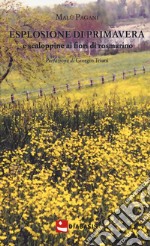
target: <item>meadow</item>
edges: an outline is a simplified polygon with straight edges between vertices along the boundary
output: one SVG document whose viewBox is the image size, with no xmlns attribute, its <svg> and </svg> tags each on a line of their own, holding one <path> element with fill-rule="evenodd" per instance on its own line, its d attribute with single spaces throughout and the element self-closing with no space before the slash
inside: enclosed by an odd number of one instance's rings
<svg viewBox="0 0 150 246">
<path fill-rule="evenodd" d="M 29 91 L 39 90 L 40 86 L 41 87 L 46 90 L 51 89 L 54 84 L 56 87 L 65 86 L 67 82 L 69 85 L 77 84 L 78 80 L 86 82 L 92 79 L 97 80 L 101 76 L 111 76 L 114 74 L 121 76 L 121 72 L 131 70 L 133 75 L 133 68 L 141 68 L 141 70 L 144 65 L 146 67 L 150 65 L 150 61 L 149 57 L 150 55 L 150 51 L 145 51 L 147 52 L 133 53 L 129 54 L 125 53 L 115 55 L 103 56 L 96 57 L 99 59 L 108 59 L 108 63 L 94 63 L 86 64 L 82 63 L 64 64 L 59 64 L 45 63 L 45 69 L 49 72 L 45 78 L 41 72 L 39 75 L 38 81 L 31 79 L 29 83 L 14 70 L 12 70 L 7 79 L 0 87 L 1 93 L 1 98 L 10 98 L 11 93 L 17 94 L 22 93 L 28 90 Z"/>
<path fill-rule="evenodd" d="M 37 99 L 2 105 L 0 109 L 0 176 L 1 180 L 0 187 L 0 246 L 85 246 L 85 241 L 98 226 L 103 225 L 103 221 L 111 215 L 150 175 L 150 84 L 150 72 L 144 73 L 127 79 L 86 88 L 53 95 L 49 94 Z M 110 58 L 111 66 L 106 64 L 101 67 L 86 69 L 83 74 L 84 67 L 80 67 L 83 78 L 96 74 L 109 73 L 125 68 L 129 70 L 134 60 L 134 66 L 148 63 L 148 55 L 144 53 L 136 53 L 134 54 L 121 54 Z M 56 233 L 55 221 L 59 219 L 67 219 L 73 228 L 67 233 Z M 132 225 L 128 230 L 133 232 L 134 237 L 139 237 L 144 246 L 149 245 L 138 236 L 138 231 L 141 230 L 148 235 L 148 228 L 139 222 Z M 10 88 L 2 84 L 2 92 L 10 93 Z M 104 242 L 107 246 L 116 244 L 111 244 L 109 238 Z M 64 83 L 63 76 L 58 75 L 60 79 L 60 83 Z M 24 87 L 17 82 L 18 90 Z M 136 201 L 140 201 L 140 194 L 136 196 Z M 149 208 L 145 207 L 144 214 L 148 212 Z M 66 76 L 71 77 L 66 69 Z M 75 81 L 80 74 L 76 74 Z M 149 205 L 149 198 L 145 200 Z"/>
</svg>

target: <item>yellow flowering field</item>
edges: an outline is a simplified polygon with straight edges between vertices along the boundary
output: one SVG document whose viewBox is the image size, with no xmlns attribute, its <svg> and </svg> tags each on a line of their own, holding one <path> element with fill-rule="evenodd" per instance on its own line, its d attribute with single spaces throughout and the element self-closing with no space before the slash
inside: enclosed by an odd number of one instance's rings
<svg viewBox="0 0 150 246">
<path fill-rule="evenodd" d="M 0 136 L 1 140 L 0 161 L 0 246 L 81 246 L 87 245 L 85 241 L 95 229 L 125 201 L 149 176 L 150 172 L 150 107 L 148 77 L 144 76 L 125 82 L 120 82 L 120 92 L 115 90 L 116 86 L 111 83 L 102 88 L 88 89 L 61 94 L 43 96 L 33 101 L 24 102 L 20 101 L 13 104 L 2 105 L 0 109 Z M 72 226 L 67 233 L 56 233 L 55 228 L 55 221 L 61 219 L 68 220 Z M 142 227 L 137 222 L 133 227 L 134 235 Z M 144 81 L 147 81 L 147 90 L 142 89 Z M 123 87 L 123 83 L 128 83 L 127 90 Z M 111 245 L 106 241 L 107 246 Z"/>
</svg>

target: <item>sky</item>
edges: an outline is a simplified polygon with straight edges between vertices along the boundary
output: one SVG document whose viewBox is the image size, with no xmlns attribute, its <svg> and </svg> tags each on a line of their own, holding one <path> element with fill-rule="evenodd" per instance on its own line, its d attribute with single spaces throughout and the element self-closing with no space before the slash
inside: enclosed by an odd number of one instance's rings
<svg viewBox="0 0 150 246">
<path fill-rule="evenodd" d="M 24 5 L 33 6 L 44 6 L 48 5 L 46 6 L 51 6 L 55 4 L 58 4 L 63 3 L 67 0 L 21 0 L 20 3 L 21 1 Z M 96 0 L 72 0 L 73 2 L 80 3 L 96 2 Z"/>
</svg>

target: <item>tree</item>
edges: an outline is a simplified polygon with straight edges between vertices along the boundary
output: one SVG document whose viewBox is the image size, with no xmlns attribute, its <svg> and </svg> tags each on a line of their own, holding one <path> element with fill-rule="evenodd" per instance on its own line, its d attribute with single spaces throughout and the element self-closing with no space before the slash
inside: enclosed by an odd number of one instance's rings
<svg viewBox="0 0 150 246">
<path fill-rule="evenodd" d="M 121 19 L 128 17 L 127 16 L 126 7 L 127 3 L 126 5 L 126 0 L 119 0 L 118 9 L 118 18 Z"/>
<path fill-rule="evenodd" d="M 140 11 L 139 6 L 136 1 L 132 1 L 134 2 L 130 2 L 128 5 L 127 10 L 128 8 L 128 13 L 129 17 L 134 18 L 139 17 L 139 13 Z"/>
<path fill-rule="evenodd" d="M 141 4 L 140 15 L 144 17 L 149 17 L 150 15 L 150 1 L 148 0 L 141 0 Z"/>
<path fill-rule="evenodd" d="M 0 6 L 1 15 L 0 16 L 0 59 L 1 63 L 0 84 L 5 80 L 10 72 L 14 69 L 22 76 L 28 81 L 35 80 L 40 77 L 43 79 L 51 75 L 51 68 L 50 64 L 46 64 L 46 55 L 50 52 L 44 49 L 29 48 L 29 46 L 37 44 L 40 42 L 43 44 L 56 42 L 55 38 L 51 40 L 51 39 L 39 37 L 39 38 L 31 37 L 33 38 L 24 37 L 17 38 L 16 32 L 33 32 L 37 30 L 42 31 L 56 30 L 57 28 L 61 29 L 60 24 L 52 20 L 50 11 L 39 11 L 36 9 L 24 8 L 20 5 L 14 0 L 13 2 L 9 1 L 4 1 Z M 55 53 L 52 49 L 50 54 Z M 58 51 L 54 50 L 56 55 Z M 56 41 L 59 42 L 59 40 Z"/>
</svg>

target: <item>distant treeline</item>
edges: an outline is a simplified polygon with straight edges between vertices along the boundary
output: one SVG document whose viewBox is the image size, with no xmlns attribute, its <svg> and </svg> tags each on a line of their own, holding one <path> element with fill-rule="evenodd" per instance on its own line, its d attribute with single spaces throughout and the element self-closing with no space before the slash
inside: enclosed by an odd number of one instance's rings
<svg viewBox="0 0 150 246">
<path fill-rule="evenodd" d="M 137 18 L 141 17 L 146 18 L 150 18 L 150 1 L 148 0 L 142 0 L 138 1 L 134 0 L 129 1 L 125 0 L 112 1 L 106 0 L 98 0 L 93 3 L 83 4 L 78 4 L 72 3 L 72 5 L 66 4 L 62 4 L 56 5 L 52 8 L 46 7 L 43 8 L 39 7 L 37 8 L 41 11 L 47 11 L 51 10 L 55 15 L 55 13 L 59 14 L 58 13 L 66 15 L 71 15 L 75 13 L 82 14 L 87 14 L 98 16 L 100 21 L 102 21 L 104 24 L 113 25 L 119 20 L 129 18 Z"/>
</svg>

